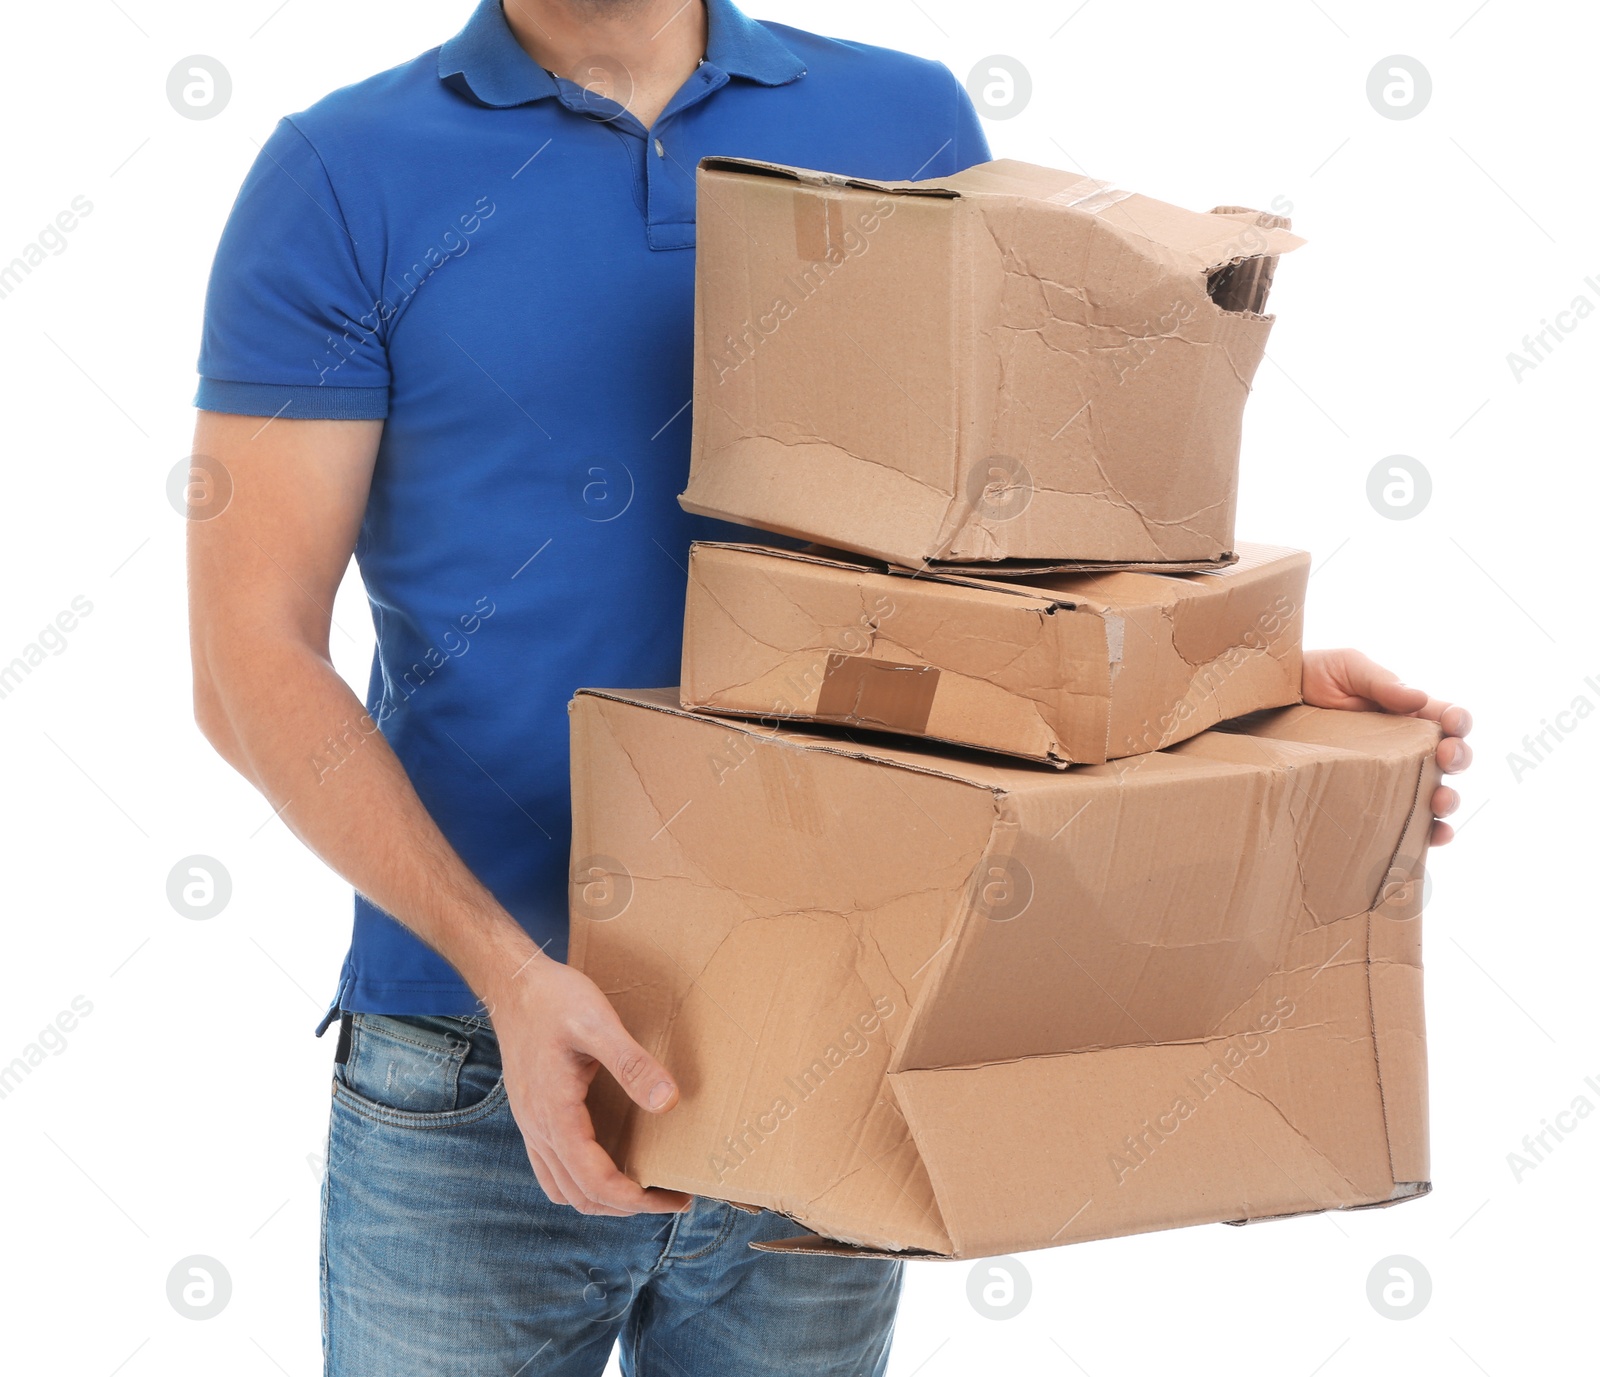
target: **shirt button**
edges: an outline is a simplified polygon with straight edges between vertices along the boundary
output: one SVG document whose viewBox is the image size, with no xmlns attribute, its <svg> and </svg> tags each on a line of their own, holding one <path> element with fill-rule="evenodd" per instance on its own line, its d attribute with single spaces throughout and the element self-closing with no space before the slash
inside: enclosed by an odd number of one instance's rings
<svg viewBox="0 0 1600 1377">
<path fill-rule="evenodd" d="M 654 148 L 658 157 L 664 156 L 664 149 L 663 144 L 660 138 L 654 139 Z"/>
</svg>

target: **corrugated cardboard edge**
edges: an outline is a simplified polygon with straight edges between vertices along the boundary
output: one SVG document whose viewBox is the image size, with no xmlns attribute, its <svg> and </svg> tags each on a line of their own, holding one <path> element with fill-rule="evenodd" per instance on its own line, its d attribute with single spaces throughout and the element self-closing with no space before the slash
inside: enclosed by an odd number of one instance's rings
<svg viewBox="0 0 1600 1377">
<path fill-rule="evenodd" d="M 826 1257 L 892 1260 L 949 1261 L 964 1260 L 959 1255 L 912 1249 L 901 1251 L 878 1249 L 813 1235 L 801 1235 L 771 1241 L 750 1243 L 749 1247 L 757 1251 Z M 1431 1194 L 1432 1181 L 1396 1182 L 1390 1196 L 1386 1199 L 1345 1206 L 1257 1216 L 1220 1222 L 1233 1228 L 1305 1217 L 1318 1214 L 1346 1213 L 1389 1208 Z"/>
<path fill-rule="evenodd" d="M 694 541 L 690 548 L 691 567 L 696 549 L 729 550 L 786 559 L 850 573 L 865 573 L 976 588 L 1028 598 L 1050 606 L 1076 608 L 1077 601 L 1066 596 L 1022 585 L 1013 584 L 994 576 L 980 578 L 975 576 L 986 572 L 983 566 L 928 567 L 918 570 L 846 551 L 833 552 L 820 549 L 791 549 L 752 542 L 713 541 Z M 1017 570 L 1016 577 L 1055 570 Z M 1111 566 L 1119 570 L 1135 566 Z"/>
<path fill-rule="evenodd" d="M 885 1250 L 843 1243 L 818 1236 L 801 1236 L 748 1244 L 755 1251 L 827 1257 L 846 1257 L 883 1260 L 918 1260 L 947 1261 L 954 1260 L 953 1255 L 914 1249 L 902 1251 Z"/>
<path fill-rule="evenodd" d="M 992 561 L 965 561 L 930 559 L 918 568 L 891 566 L 889 571 L 910 574 L 979 574 L 990 578 L 1024 577 L 1041 574 L 1067 573 L 1122 572 L 1176 573 L 1214 571 L 1238 562 L 1238 553 L 1230 550 L 1213 559 L 1173 561 L 1142 561 L 1122 562 L 1098 560 L 1030 560 L 1011 558 Z"/>
<path fill-rule="evenodd" d="M 1397 1184 L 1422 1179 L 1430 1174 L 1428 1124 L 1425 1018 L 1420 950 L 1422 880 L 1432 823 L 1431 797 L 1442 777 L 1435 753 L 1421 760 L 1412 808 L 1368 914 L 1367 979 L 1375 1063 L 1393 1179 Z M 1399 866 L 1408 871 L 1408 883 L 1393 900 L 1384 894 L 1388 876 Z M 1408 944 L 1416 950 L 1415 962 L 1406 961 L 1400 948 Z M 1378 924 L 1411 924 L 1409 930 L 1379 928 Z M 1397 984 L 1397 977 L 1409 974 L 1409 979 Z"/>
<path fill-rule="evenodd" d="M 854 189 L 888 194 L 946 199 L 1029 199 L 1019 185 L 997 185 L 996 173 L 1058 175 L 1074 179 L 1072 184 L 1093 185 L 1095 180 L 1057 169 L 1042 168 L 1008 159 L 992 160 L 946 178 L 910 179 L 877 179 L 852 176 L 762 159 L 723 155 L 707 155 L 698 160 L 697 173 L 767 177 L 819 188 Z M 1212 269 L 1248 259 L 1280 256 L 1304 245 L 1305 239 L 1291 232 L 1291 222 L 1287 217 L 1240 206 L 1218 206 L 1207 212 L 1186 213 L 1223 215 L 1253 225 L 1265 232 L 1260 247 L 1210 263 Z M 1033 197 L 1096 214 L 1096 208 L 1084 204 L 1089 198 L 1063 202 L 1054 197 L 1038 197 L 1036 190 Z M 1137 194 L 1119 192 L 1108 205 Z"/>
<path fill-rule="evenodd" d="M 685 700 L 679 702 L 684 711 L 730 723 L 757 724 L 767 726 L 776 723 L 792 724 L 796 730 L 819 736 L 830 731 L 848 732 L 857 730 L 870 733 L 905 734 L 905 728 L 888 729 L 849 725 L 801 714 L 790 714 L 746 712 Z M 1048 757 L 1007 751 L 991 746 L 974 746 L 971 742 L 920 731 L 911 740 L 946 745 L 960 750 L 997 755 L 1009 762 L 1051 767 L 1060 771 L 1076 765 L 1105 762 L 1087 762 L 1066 758 L 1053 751 Z M 863 752 L 846 750 L 840 753 L 865 758 Z M 926 771 L 948 778 L 957 778 L 938 771 Z"/>
<path fill-rule="evenodd" d="M 1430 801 L 1442 777 L 1435 750 L 1443 731 L 1435 730 L 1434 747 L 1419 762 L 1411 806 L 1366 913 L 1367 949 L 1365 961 L 1374 1077 L 1381 1107 L 1392 1185 L 1388 1198 L 1339 1207 L 1346 1210 L 1384 1207 L 1429 1194 L 1426 1052 L 1420 954 L 1421 886 L 1433 820 Z M 1395 959 L 1388 944 L 1374 941 L 1378 923 L 1404 922 L 1419 925 L 1406 934 L 1418 953 L 1415 963 Z M 1373 978 L 1396 967 L 1415 972 L 1410 991 L 1387 991 L 1381 998 Z M 1383 892 L 1397 866 L 1410 872 L 1398 903 L 1392 903 Z M 1217 730 L 1228 730 L 1259 715 L 1255 713 L 1221 724 Z M 1409 1142 L 1402 1135 L 1407 1127 L 1416 1131 Z"/>
<path fill-rule="evenodd" d="M 930 1250 L 910 1248 L 900 1251 L 811 1233 L 776 1240 L 752 1242 L 749 1247 L 758 1251 L 789 1252 L 890 1259 L 921 1257 L 946 1260 L 950 1255 Z M 771 1213 L 789 1221 L 801 1228 L 807 1228 L 803 1220 L 786 1211 L 739 1201 L 725 1200 L 721 1202 L 742 1213 L 751 1214 Z"/>
<path fill-rule="evenodd" d="M 809 1233 L 776 1240 L 752 1242 L 749 1247 L 757 1251 L 887 1259 L 922 1258 L 947 1261 L 951 1255 L 929 1250 L 910 1248 L 898 1251 Z M 740 1201 L 722 1200 L 723 1204 L 742 1213 L 753 1215 L 771 1213 L 788 1220 L 803 1228 L 803 1222 L 786 1212 Z"/>
<path fill-rule="evenodd" d="M 748 1246 L 757 1251 L 840 1258 L 925 1261 L 963 1261 L 958 1255 L 911 1249 L 900 1252 L 872 1248 L 814 1236 L 796 1236 L 782 1239 L 753 1243 Z M 1432 1181 L 1397 1182 L 1389 1199 L 1337 1207 L 1258 1216 L 1220 1222 L 1229 1226 L 1238 1227 L 1306 1217 L 1310 1215 L 1355 1212 L 1389 1208 L 1431 1194 Z"/>
<path fill-rule="evenodd" d="M 784 730 L 767 727 L 755 720 L 683 707 L 676 688 L 621 690 L 584 687 L 575 690 L 574 699 L 592 697 L 636 706 L 713 725 L 723 725 L 789 749 L 817 751 L 944 779 L 997 796 L 1010 792 L 998 786 L 985 784 L 957 773 L 918 763 L 899 755 L 890 755 L 865 748 L 836 742 L 832 738 L 800 729 Z M 915 748 L 915 742 L 896 742 L 895 750 L 908 751 Z M 1003 757 L 1008 764 L 1016 757 Z"/>
<path fill-rule="evenodd" d="M 1278 262 L 1278 255 L 1257 254 L 1236 259 L 1213 269 L 1208 277 L 1208 290 L 1217 304 L 1227 309 L 1263 316 Z M 1288 217 L 1239 206 L 1219 206 L 1212 209 L 1211 214 L 1246 220 L 1263 229 L 1289 231 L 1293 226 Z"/>
<path fill-rule="evenodd" d="M 708 155 L 701 158 L 697 166 L 699 172 L 760 176 L 791 181 L 807 186 L 849 188 L 895 194 L 926 196 L 949 200 L 959 199 L 961 192 L 935 179 L 923 181 L 869 179 L 854 177 L 765 160 L 727 155 Z"/>
<path fill-rule="evenodd" d="M 1237 1227 L 1303 1217 L 1310 1214 L 1341 1212 L 1352 1212 L 1387 1208 L 1430 1194 L 1432 1189 L 1431 1181 L 1396 1182 L 1390 1195 L 1387 1199 L 1339 1207 L 1335 1210 L 1312 1210 L 1259 1216 L 1220 1222 L 1233 1227 Z"/>
<path fill-rule="evenodd" d="M 752 542 L 722 541 L 692 541 L 691 560 L 695 548 L 726 549 L 777 557 L 845 571 L 860 571 L 916 580 L 926 580 L 1019 595 L 1053 606 L 1074 609 L 1086 601 L 1008 581 L 1039 575 L 1118 572 L 1168 574 L 1219 572 L 1240 563 L 1239 551 L 1231 551 L 1216 560 L 1118 562 L 1087 560 L 1034 561 L 1012 559 L 986 562 L 929 561 L 917 568 L 851 552 L 787 548 Z"/>
</svg>

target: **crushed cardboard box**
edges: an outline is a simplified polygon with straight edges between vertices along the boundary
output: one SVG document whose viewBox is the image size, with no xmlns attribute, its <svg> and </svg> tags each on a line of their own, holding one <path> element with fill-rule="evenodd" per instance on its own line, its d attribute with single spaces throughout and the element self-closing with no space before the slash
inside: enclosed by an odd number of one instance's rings
<svg viewBox="0 0 1600 1377">
<path fill-rule="evenodd" d="M 1301 245 L 1282 217 L 1232 206 L 1199 214 L 1060 170 L 1000 159 L 928 182 L 875 182 L 747 159 L 704 158 L 698 170 L 694 434 L 685 508 L 919 568 L 928 563 L 1102 561 L 1204 567 L 1231 554 L 1242 411 L 1273 320 L 1263 312 L 1277 257 Z"/>
<path fill-rule="evenodd" d="M 1394 1203 L 1429 1188 L 1419 913 L 1438 727 L 1419 719 L 1291 706 L 1207 732 L 1167 751 L 1065 771 L 922 743 L 915 750 L 698 715 L 679 707 L 676 691 L 584 691 L 571 703 L 574 834 L 571 959 L 606 991 L 629 1030 L 679 1078 L 682 1102 L 661 1117 L 635 1110 L 603 1076 L 590 1092 L 599 1140 L 635 1180 L 783 1212 L 811 1231 L 782 1248 L 982 1257 L 1160 1228 Z"/>
<path fill-rule="evenodd" d="M 1303 602 L 1310 560 L 1302 551 L 1244 544 L 1239 561 L 1215 573 L 1046 575 L 1019 581 L 930 572 L 915 577 L 851 556 L 702 541 L 690 554 L 681 689 L 683 706 L 765 720 L 810 720 L 921 736 L 1054 763 L 1095 763 L 1164 748 L 1230 717 L 1299 701 Z"/>
</svg>

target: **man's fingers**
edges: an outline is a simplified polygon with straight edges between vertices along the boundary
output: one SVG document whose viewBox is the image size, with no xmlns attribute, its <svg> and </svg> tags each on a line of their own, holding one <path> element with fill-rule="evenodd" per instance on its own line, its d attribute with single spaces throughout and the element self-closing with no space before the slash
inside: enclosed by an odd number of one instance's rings
<svg viewBox="0 0 1600 1377">
<path fill-rule="evenodd" d="M 1425 701 L 1418 707 L 1407 710 L 1412 715 L 1439 723 L 1447 737 L 1465 737 L 1472 728 L 1472 717 L 1465 708 L 1440 699 L 1429 697 L 1420 690 L 1410 691 L 1422 695 Z"/>
<path fill-rule="evenodd" d="M 642 1211 L 636 1209 L 627 1209 L 591 1195 L 584 1187 L 580 1186 L 560 1159 L 553 1143 L 549 1152 L 542 1151 L 525 1137 L 525 1147 L 536 1178 L 545 1195 L 554 1203 L 567 1206 L 585 1214 L 617 1217 Z M 617 1177 L 638 1192 L 637 1185 L 617 1171 Z M 610 1160 L 601 1149 L 601 1154 L 609 1165 Z"/>
<path fill-rule="evenodd" d="M 548 1145 L 551 1150 L 545 1160 L 553 1176 L 558 1183 L 567 1204 L 581 1213 L 589 1215 L 617 1217 L 631 1212 L 592 1197 L 574 1178 L 559 1155 L 559 1148 L 553 1143 Z"/>
<path fill-rule="evenodd" d="M 582 1197 L 570 1177 L 550 1153 L 546 1155 L 524 1131 L 524 1146 L 536 1178 L 545 1195 L 554 1203 L 576 1208 Z"/>
<path fill-rule="evenodd" d="M 589 1199 L 618 1214 L 655 1213 L 676 1213 L 687 1207 L 690 1198 L 682 1192 L 643 1188 L 619 1171 L 606 1153 L 592 1140 L 571 1145 L 566 1162 L 577 1187 Z"/>
<path fill-rule="evenodd" d="M 1429 845 L 1435 847 L 1446 845 L 1452 840 L 1456 830 L 1443 819 L 1456 811 L 1460 804 L 1460 795 L 1454 788 L 1442 784 L 1437 786 L 1431 800 L 1431 806 L 1434 817 L 1430 830 Z"/>
<path fill-rule="evenodd" d="M 1365 699 L 1385 711 L 1407 713 L 1414 711 L 1426 701 L 1426 695 L 1400 683 L 1398 676 L 1378 664 L 1362 652 L 1348 648 L 1326 654 L 1323 661 L 1327 674 L 1337 688 L 1352 698 Z"/>
<path fill-rule="evenodd" d="M 1424 714 L 1430 702 L 1428 695 L 1422 690 L 1405 685 L 1394 675 L 1369 661 L 1370 674 L 1358 683 L 1351 683 L 1353 691 L 1375 702 L 1384 711 L 1399 714 Z"/>
<path fill-rule="evenodd" d="M 1444 739 L 1440 744 L 1436 753 L 1437 763 L 1442 771 L 1449 774 L 1458 773 L 1468 768 L 1472 761 L 1472 749 L 1464 740 L 1452 736 Z"/>
<path fill-rule="evenodd" d="M 678 1097 L 677 1085 L 664 1067 L 630 1036 L 607 1005 L 608 1024 L 589 1045 L 579 1045 L 577 1050 L 593 1057 L 603 1065 L 634 1102 L 651 1112 L 664 1112 L 676 1104 Z"/>
<path fill-rule="evenodd" d="M 1304 679 L 1304 700 L 1316 706 L 1349 710 L 1381 711 L 1419 717 L 1439 723 L 1446 737 L 1464 737 L 1472 728 L 1472 717 L 1463 707 L 1429 696 L 1425 691 L 1403 683 L 1398 676 L 1358 650 L 1344 649 L 1332 651 L 1308 651 Z"/>
<path fill-rule="evenodd" d="M 560 1164 L 582 1196 L 617 1213 L 674 1213 L 687 1206 L 690 1197 L 680 1192 L 643 1188 L 622 1173 L 605 1151 L 594 1139 L 592 1125 L 586 1108 L 580 1104 L 565 1111 L 552 1124 L 551 1146 L 560 1159 Z"/>
<path fill-rule="evenodd" d="M 530 1163 L 541 1190 L 553 1203 L 570 1206 L 571 1202 L 566 1193 L 557 1183 L 557 1179 L 549 1164 L 544 1159 L 525 1138 L 525 1145 Z"/>
<path fill-rule="evenodd" d="M 1447 701 L 1424 695 L 1425 701 L 1418 707 L 1410 711 L 1409 715 L 1443 724 L 1444 717 L 1453 711 L 1461 711 Z M 1446 729 L 1446 735 L 1457 734 Z M 1415 692 L 1422 693 L 1421 689 Z"/>
<path fill-rule="evenodd" d="M 539 1125 L 532 1134 L 519 1118 L 518 1125 L 522 1131 L 526 1153 L 540 1188 L 551 1201 L 590 1214 L 620 1215 L 625 1211 L 594 1201 L 577 1184 L 561 1159 L 559 1146 L 548 1139 L 553 1136 L 547 1125 Z M 592 1140 L 592 1126 L 585 1111 L 583 1117 L 585 1128 Z M 537 1124 L 537 1120 L 530 1118 L 528 1124 Z"/>
<path fill-rule="evenodd" d="M 621 1172 L 611 1158 L 595 1139 L 592 1122 L 585 1102 L 581 1100 L 566 1107 L 553 1116 L 550 1125 L 550 1145 L 577 1190 L 589 1199 L 625 1213 L 654 1212 L 673 1212 L 688 1203 L 688 1197 L 676 1192 L 647 1191 Z"/>
</svg>

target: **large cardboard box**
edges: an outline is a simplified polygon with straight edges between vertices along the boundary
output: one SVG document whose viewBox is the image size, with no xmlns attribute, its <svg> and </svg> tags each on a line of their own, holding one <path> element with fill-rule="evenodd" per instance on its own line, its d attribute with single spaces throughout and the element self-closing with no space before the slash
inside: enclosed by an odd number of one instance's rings
<svg viewBox="0 0 1600 1377">
<path fill-rule="evenodd" d="M 863 559 L 748 545 L 697 543 L 690 553 L 681 690 L 683 706 L 767 720 L 809 720 L 923 736 L 1054 763 L 1096 763 L 1167 747 L 1227 718 L 1300 701 L 1302 605 L 1310 560 L 1303 551 L 1243 545 L 1239 561 L 1216 572 L 1047 575 L 1021 580 L 926 572 L 915 578 Z"/>
<path fill-rule="evenodd" d="M 1301 244 L 1282 217 L 1233 207 L 1198 214 L 1064 171 L 1002 159 L 930 182 L 877 182 L 733 158 L 707 158 L 698 169 L 694 432 L 686 508 L 906 564 L 1080 559 L 1191 564 L 1222 560 L 1232 551 L 1241 414 L 1273 320 L 1263 310 L 1277 257 Z"/>
<path fill-rule="evenodd" d="M 1392 1203 L 1427 1191 L 1429 1176 L 1419 918 L 1437 726 L 1419 719 L 1291 707 L 1206 733 L 1167 751 L 1064 772 L 952 748 L 869 745 L 687 712 L 674 691 L 588 692 L 572 702 L 574 819 L 571 960 L 600 984 L 630 1031 L 679 1078 L 682 1102 L 661 1117 L 634 1110 L 604 1076 L 590 1093 L 600 1141 L 638 1181 L 781 1211 L 821 1236 L 788 1247 L 983 1256 L 1182 1225 Z"/>
</svg>

